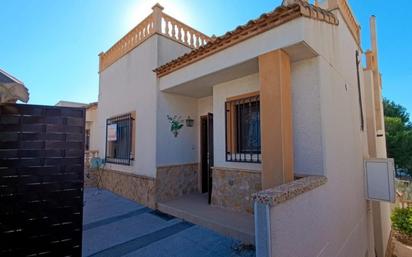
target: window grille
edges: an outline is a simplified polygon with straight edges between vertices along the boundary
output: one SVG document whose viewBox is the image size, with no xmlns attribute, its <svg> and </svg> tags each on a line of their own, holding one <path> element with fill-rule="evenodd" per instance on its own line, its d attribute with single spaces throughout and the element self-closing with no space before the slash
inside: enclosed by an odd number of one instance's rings
<svg viewBox="0 0 412 257">
<path fill-rule="evenodd" d="M 238 99 L 228 101 L 225 103 L 226 123 L 226 161 L 231 162 L 236 162 L 261 163 L 261 144 L 260 121 L 260 98 L 258 94 L 254 94 L 254 95 Z"/>
<path fill-rule="evenodd" d="M 106 152 L 105 159 L 106 163 L 109 163 L 125 165 L 130 165 L 133 158 L 132 149 L 132 139 L 133 123 L 133 119 L 131 114 L 124 115 L 107 119 L 106 126 Z"/>
</svg>

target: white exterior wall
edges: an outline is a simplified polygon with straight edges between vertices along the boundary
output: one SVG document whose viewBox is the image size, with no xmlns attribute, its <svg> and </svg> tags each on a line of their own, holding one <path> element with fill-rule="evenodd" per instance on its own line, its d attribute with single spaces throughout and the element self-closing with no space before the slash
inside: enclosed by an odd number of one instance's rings
<svg viewBox="0 0 412 257">
<path fill-rule="evenodd" d="M 213 98 L 212 96 L 208 96 L 208 97 L 199 98 L 198 101 L 198 117 L 207 115 L 209 113 L 213 113 Z"/>
<path fill-rule="evenodd" d="M 158 41 L 158 63 L 156 68 L 167 63 L 168 62 L 187 53 L 191 51 L 192 49 L 184 45 L 173 40 L 169 39 L 162 35 L 158 35 L 160 36 L 156 36 Z"/>
<path fill-rule="evenodd" d="M 320 117 L 314 116 L 320 122 L 320 126 L 312 125 L 313 130 L 321 131 L 321 137 L 312 137 L 313 143 L 319 146 L 319 138 L 321 143 L 322 163 L 312 164 L 323 168 L 323 175 L 327 176 L 328 182 L 319 188 L 270 209 L 272 248 L 272 256 L 294 256 L 305 257 L 320 256 L 329 257 L 364 256 L 368 249 L 371 257 L 373 252 L 370 229 L 371 220 L 364 194 L 363 160 L 365 156 L 366 133 L 361 131 L 355 59 L 355 51 L 360 50 L 355 43 L 340 14 L 337 14 L 341 22 L 338 27 L 311 20 L 306 21 L 305 37 L 310 46 L 314 48 L 320 55 L 312 60 L 304 61 L 317 67 L 306 68 L 318 73 L 318 81 L 305 74 L 300 80 L 293 76 L 292 80 L 294 91 L 297 86 L 296 82 L 310 85 L 318 82 L 319 96 L 315 85 L 310 96 L 315 103 L 320 96 L 320 105 L 305 104 L 313 110 L 320 110 Z M 308 156 L 307 153 L 300 155 L 299 150 L 295 150 L 296 158 L 296 170 L 300 172 L 304 166 L 299 163 L 300 156 Z M 295 109 L 299 103 L 294 103 L 294 127 L 303 117 Z M 295 140 L 303 141 L 305 137 L 295 133 Z M 302 63 L 292 65 L 295 70 L 304 67 Z M 293 100 L 304 101 L 294 92 Z M 302 147 L 301 143 L 295 141 L 295 147 Z M 363 78 L 361 73 L 361 82 L 363 87 Z"/>
<path fill-rule="evenodd" d="M 194 98 L 160 92 L 158 98 L 157 123 L 157 166 L 161 166 L 181 164 L 198 163 L 198 132 L 199 128 L 198 107 L 198 100 Z M 174 137 L 170 130 L 170 125 L 166 115 L 172 116 L 176 115 L 182 117 L 184 127 L 179 131 L 178 137 Z M 185 120 L 189 116 L 194 120 L 194 127 L 187 127 Z"/>
<path fill-rule="evenodd" d="M 294 145 L 294 163 L 295 173 L 301 175 L 324 175 L 322 143 L 321 115 L 319 78 L 320 72 L 317 62 L 317 58 L 313 58 L 297 62 L 291 64 L 292 84 L 293 127 L 294 131 L 293 137 Z"/>
<path fill-rule="evenodd" d="M 198 101 L 194 98 L 160 92 L 157 85 L 157 125 L 156 140 L 157 144 L 156 159 L 156 167 L 170 165 L 196 163 L 198 160 L 198 127 L 199 121 L 197 117 Z M 159 53 L 158 60 L 158 67 L 169 61 L 190 51 L 191 49 L 181 44 L 166 38 L 163 36 L 158 36 L 158 49 Z M 174 137 L 170 130 L 170 125 L 166 115 L 174 116 L 175 115 L 180 116 L 183 120 L 184 126 L 180 131 L 178 137 Z M 185 121 L 189 115 L 194 121 L 194 127 L 187 127 Z"/>
<path fill-rule="evenodd" d="M 100 157 L 104 158 L 105 152 L 106 120 L 111 117 L 132 112 L 136 112 L 136 120 L 134 124 L 135 138 L 134 142 L 135 146 L 135 156 L 131 166 L 107 164 L 105 168 L 121 171 L 128 172 L 151 177 L 155 177 L 156 173 L 157 161 L 156 149 L 158 144 L 157 121 L 164 121 L 158 117 L 162 114 L 156 110 L 164 110 L 164 104 L 171 99 L 160 95 L 157 83 L 157 78 L 153 70 L 160 65 L 189 51 L 189 48 L 159 35 L 154 35 L 119 60 L 100 73 L 99 100 L 97 134 L 98 142 L 97 147 L 100 153 Z M 167 162 L 160 159 L 159 162 Z"/>
<path fill-rule="evenodd" d="M 106 131 L 106 120 L 111 117 L 120 115 L 132 112 L 136 112 L 136 119 L 134 124 L 135 138 L 135 156 L 131 166 L 110 164 L 106 164 L 106 168 L 121 171 L 154 177 L 156 169 L 156 162 L 155 158 L 156 148 L 156 97 L 157 93 L 156 82 L 156 76 L 152 71 L 157 65 L 157 36 L 153 36 L 144 42 L 125 56 L 100 73 L 98 121 L 99 154 L 103 159 L 105 155 Z"/>
<path fill-rule="evenodd" d="M 293 257 L 347 257 L 352 256 L 361 257 L 365 256 L 367 241 L 367 236 L 365 228 L 367 223 L 366 211 L 362 216 L 356 219 L 355 226 L 350 223 L 353 218 L 352 210 L 345 210 L 344 206 L 338 207 L 338 203 L 334 202 L 332 198 L 328 196 L 333 189 L 329 182 L 326 186 L 315 189 L 285 203 L 277 206 L 270 209 L 272 248 L 272 256 Z M 344 226 L 350 224 L 349 228 Z M 337 212 L 339 208 L 341 212 Z"/>
<path fill-rule="evenodd" d="M 91 107 L 93 108 L 86 109 L 86 129 L 89 129 L 90 133 L 90 139 L 89 146 L 89 150 L 96 150 L 98 145 L 97 130 L 97 110 L 95 107 Z"/>
<path fill-rule="evenodd" d="M 312 123 L 312 128 L 321 129 L 321 136 L 309 137 L 310 146 L 316 148 L 321 146 L 323 173 L 328 177 L 328 182 L 323 186 L 270 209 L 270 235 L 272 239 L 272 256 L 288 256 L 311 257 L 318 256 L 329 257 L 364 256 L 369 247 L 369 214 L 367 210 L 367 203 L 364 198 L 362 133 L 358 116 L 357 87 L 349 87 L 347 92 L 344 84 L 353 83 L 352 79 L 346 80 L 321 57 L 317 57 L 292 66 L 307 66 L 307 70 L 315 69 L 315 74 L 319 74 L 320 106 L 311 104 L 308 100 L 306 105 L 300 107 L 313 108 L 321 112 L 320 127 Z M 299 111 L 294 111 L 294 124 L 305 121 L 304 115 L 305 109 Z M 293 84 L 294 100 L 299 98 L 295 89 L 297 85 Z M 300 129 L 295 127 L 295 140 L 301 136 L 296 130 Z M 304 143 L 295 143 L 295 147 L 305 147 Z M 319 94 L 313 93 L 311 97 L 317 98 Z M 294 162 L 299 164 L 299 158 Z M 297 117 L 302 117 L 298 122 Z M 305 139 L 303 134 L 301 140 Z M 299 75 L 304 76 L 305 72 Z"/>
<path fill-rule="evenodd" d="M 200 161 L 200 117 L 213 112 L 213 97 L 211 96 L 200 98 L 196 98 L 160 92 L 159 95 L 158 102 L 159 110 L 158 108 L 157 151 L 157 166 L 163 166 L 180 164 L 197 163 Z M 194 120 L 194 127 L 187 127 L 185 121 L 184 122 L 184 126 L 176 139 L 170 131 L 170 125 L 167 119 L 167 115 L 179 115 L 184 120 L 189 116 Z"/>
<path fill-rule="evenodd" d="M 293 115 L 295 172 L 301 175 L 324 175 L 322 153 L 322 144 L 320 108 L 319 69 L 316 58 L 315 58 L 292 63 L 292 66 Z M 215 140 L 215 166 L 220 167 L 240 168 L 244 169 L 261 170 L 261 164 L 254 164 L 230 162 L 225 162 L 225 109 L 224 104 L 227 98 L 261 90 L 260 89 L 259 80 L 258 73 L 220 84 L 214 86 L 213 91 L 214 134 Z"/>
<path fill-rule="evenodd" d="M 214 166 L 219 167 L 235 168 L 253 170 L 261 170 L 261 164 L 248 163 L 226 162 L 226 157 L 225 120 L 225 103 L 227 98 L 249 93 L 259 91 L 259 77 L 257 73 L 248 76 L 227 82 L 216 85 L 213 88 L 213 93 L 214 135 Z"/>
</svg>

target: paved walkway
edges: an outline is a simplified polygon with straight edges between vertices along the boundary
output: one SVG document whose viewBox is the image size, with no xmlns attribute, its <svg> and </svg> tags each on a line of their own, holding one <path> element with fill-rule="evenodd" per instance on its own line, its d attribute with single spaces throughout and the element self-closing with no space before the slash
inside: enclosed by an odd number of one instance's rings
<svg viewBox="0 0 412 257">
<path fill-rule="evenodd" d="M 83 243 L 83 256 L 104 257 L 136 256 L 151 257 L 222 257 L 226 256 L 241 257 L 255 256 L 254 250 L 249 249 L 233 239 L 219 235 L 212 231 L 193 224 L 142 206 L 107 191 L 87 188 L 84 195 L 85 205 L 84 210 Z"/>
</svg>

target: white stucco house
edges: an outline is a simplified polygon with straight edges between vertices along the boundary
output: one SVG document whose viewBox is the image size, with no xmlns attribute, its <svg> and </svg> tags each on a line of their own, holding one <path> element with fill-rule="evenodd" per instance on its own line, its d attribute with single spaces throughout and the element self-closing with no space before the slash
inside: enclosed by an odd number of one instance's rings
<svg viewBox="0 0 412 257">
<path fill-rule="evenodd" d="M 96 143 L 97 137 L 97 112 L 98 102 L 87 103 L 89 104 L 84 103 L 61 100 L 55 104 L 55 106 L 68 107 L 83 108 L 86 110 L 85 125 L 85 150 L 86 158 L 89 159 L 94 156 L 95 156 L 98 151 L 97 148 L 97 141 Z"/>
<path fill-rule="evenodd" d="M 15 103 L 19 101 L 26 103 L 29 101 L 29 92 L 23 82 L 22 82 L 5 71 L 1 69 L 0 70 L 0 103 Z"/>
<path fill-rule="evenodd" d="M 209 37 L 166 14 L 160 5 L 155 5 L 152 13 L 108 50 L 100 54 L 99 85 L 95 148 L 106 162 L 102 177 L 103 187 L 153 208 L 159 208 L 171 201 L 190 195 L 202 195 L 195 200 L 230 213 L 255 217 L 254 235 L 258 256 L 338 256 L 342 257 L 385 256 L 390 229 L 388 204 L 367 200 L 365 189 L 364 160 L 376 158 L 386 158 L 380 77 L 374 18 L 371 18 L 372 42 L 371 51 L 364 52 L 361 46 L 360 27 L 346 0 L 330 0 L 312 3 L 301 0 L 288 0 L 275 9 L 219 37 Z M 364 54 L 367 62 L 364 68 L 360 61 Z"/>
</svg>

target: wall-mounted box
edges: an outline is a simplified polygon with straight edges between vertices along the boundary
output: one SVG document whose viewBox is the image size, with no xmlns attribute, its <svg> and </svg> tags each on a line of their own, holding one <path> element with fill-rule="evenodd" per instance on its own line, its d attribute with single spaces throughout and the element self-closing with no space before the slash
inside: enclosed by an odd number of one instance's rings
<svg viewBox="0 0 412 257">
<path fill-rule="evenodd" d="M 395 202 L 395 186 L 394 175 L 395 171 L 393 159 L 371 159 L 364 161 L 366 195 L 366 199 L 376 201 Z"/>
</svg>

